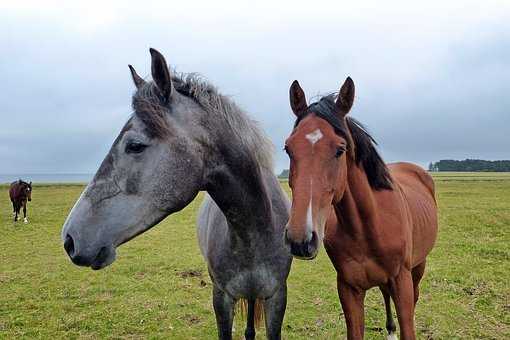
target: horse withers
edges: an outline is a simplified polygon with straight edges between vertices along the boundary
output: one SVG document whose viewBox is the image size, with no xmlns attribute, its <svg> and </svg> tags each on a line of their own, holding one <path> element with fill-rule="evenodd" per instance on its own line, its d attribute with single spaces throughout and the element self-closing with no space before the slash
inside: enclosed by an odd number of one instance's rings
<svg viewBox="0 0 510 340">
<path fill-rule="evenodd" d="M 437 211 L 433 180 L 426 171 L 415 165 L 408 163 L 385 164 L 375 149 L 375 142 L 360 123 L 347 116 L 353 104 L 355 91 L 353 80 L 348 77 L 337 95 L 329 95 L 310 105 L 306 103 L 305 94 L 296 80 L 290 88 L 290 103 L 297 120 L 285 147 L 290 159 L 290 173 L 289 182 L 292 192 L 291 214 L 286 231 L 286 238 L 294 256 L 306 259 L 314 259 L 322 242 L 337 272 L 337 283 L 339 296 L 347 326 L 347 339 L 362 339 L 364 334 L 364 299 L 366 290 L 376 286 L 380 288 L 386 305 L 388 338 L 395 339 L 395 325 L 391 311 L 391 297 L 395 305 L 402 339 L 415 339 L 414 312 L 419 294 L 419 283 L 424 273 L 426 258 L 435 243 L 438 228 Z"/>
<path fill-rule="evenodd" d="M 206 260 L 213 285 L 213 303 L 220 339 L 231 339 L 234 305 L 241 299 L 247 299 L 248 318 L 245 335 L 249 340 L 255 337 L 254 319 L 264 309 L 267 337 L 279 340 L 286 306 L 286 280 L 290 269 L 292 258 L 283 236 L 290 204 L 272 171 L 271 145 L 252 120 L 227 97 L 219 94 L 214 87 L 196 76 L 172 76 L 163 55 L 151 48 L 153 82 L 144 81 L 130 65 L 133 80 L 137 89 L 132 101 L 134 113 L 124 126 L 97 172 L 71 211 L 63 227 L 62 234 L 65 249 L 73 263 L 95 269 L 103 268 L 114 262 L 117 247 L 151 228 L 167 216 L 186 207 L 201 190 L 208 191 L 199 216 L 198 237 L 201 251 Z"/>
<path fill-rule="evenodd" d="M 20 213 L 20 209 L 23 208 L 24 223 L 28 223 L 27 212 L 27 202 L 31 201 L 32 187 L 32 182 L 27 183 L 19 179 L 20 180 L 11 183 L 9 191 L 10 200 L 11 200 L 13 208 L 14 222 L 18 221 L 18 216 Z"/>
</svg>

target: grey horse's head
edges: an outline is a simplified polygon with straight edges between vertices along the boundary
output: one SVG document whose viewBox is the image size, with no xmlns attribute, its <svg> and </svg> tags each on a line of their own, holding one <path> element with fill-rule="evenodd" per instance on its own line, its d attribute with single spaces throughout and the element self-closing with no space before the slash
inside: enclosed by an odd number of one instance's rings
<svg viewBox="0 0 510 340">
<path fill-rule="evenodd" d="M 202 107 L 193 100 L 175 89 L 169 69 L 164 58 L 158 51 L 151 49 L 153 82 L 145 82 L 130 65 L 132 77 L 137 89 L 133 97 L 133 105 L 134 113 L 119 134 L 97 172 L 74 206 L 63 226 L 62 237 L 65 249 L 73 263 L 95 269 L 103 268 L 115 261 L 115 248 L 149 229 L 171 213 L 180 210 L 192 201 L 204 185 L 204 155 L 206 151 L 207 138 L 199 122 L 200 116 L 204 114 Z"/>
</svg>

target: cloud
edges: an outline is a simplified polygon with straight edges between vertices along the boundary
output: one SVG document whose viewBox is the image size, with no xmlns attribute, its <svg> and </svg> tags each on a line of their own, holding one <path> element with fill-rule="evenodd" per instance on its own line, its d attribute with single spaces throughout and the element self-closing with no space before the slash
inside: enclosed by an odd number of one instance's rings
<svg viewBox="0 0 510 340">
<path fill-rule="evenodd" d="M 130 95 L 134 92 L 126 64 L 133 64 L 141 75 L 149 74 L 148 46 L 157 47 L 179 71 L 201 73 L 260 121 L 276 146 L 277 171 L 287 166 L 288 160 L 281 149 L 294 121 L 288 103 L 288 88 L 292 80 L 299 79 L 309 98 L 338 89 L 347 75 L 353 76 L 357 91 L 356 102 L 351 114 L 365 123 L 381 145 L 382 154 L 387 161 L 407 160 L 422 164 L 442 158 L 509 158 L 509 60 L 510 4 L 503 0 L 481 6 L 476 1 L 429 2 L 418 5 L 403 1 L 382 5 L 375 2 L 319 2 L 304 7 L 288 2 L 176 2 L 160 1 L 128 5 L 124 2 L 51 2 L 26 1 L 0 3 L 0 27 L 5 34 L 0 35 L 0 73 L 3 77 L 0 99 L 2 103 L 0 133 L 0 172 L 94 172 L 130 112 Z"/>
</svg>

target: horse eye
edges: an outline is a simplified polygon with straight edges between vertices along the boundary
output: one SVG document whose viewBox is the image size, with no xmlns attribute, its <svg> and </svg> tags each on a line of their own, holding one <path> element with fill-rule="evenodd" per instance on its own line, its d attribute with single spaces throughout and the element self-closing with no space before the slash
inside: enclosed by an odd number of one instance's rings
<svg viewBox="0 0 510 340">
<path fill-rule="evenodd" d="M 345 152 L 345 148 L 343 147 L 339 147 L 339 149 L 338 147 L 335 155 L 335 158 L 338 158 Z"/>
<path fill-rule="evenodd" d="M 141 153 L 149 146 L 139 142 L 130 142 L 126 145 L 125 152 L 129 154 L 132 153 Z"/>
</svg>

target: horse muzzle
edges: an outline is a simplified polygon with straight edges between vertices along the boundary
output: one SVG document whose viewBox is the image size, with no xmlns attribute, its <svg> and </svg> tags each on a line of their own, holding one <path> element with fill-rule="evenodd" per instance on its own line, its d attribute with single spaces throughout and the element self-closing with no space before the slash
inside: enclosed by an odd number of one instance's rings
<svg viewBox="0 0 510 340">
<path fill-rule="evenodd" d="M 71 260 L 75 265 L 89 267 L 94 270 L 98 270 L 103 268 L 109 265 L 114 262 L 116 256 L 114 246 L 89 247 L 85 250 L 81 250 L 76 246 L 78 245 L 70 234 L 66 234 L 64 242 L 64 248 L 66 252 Z"/>
<path fill-rule="evenodd" d="M 291 254 L 296 258 L 306 260 L 312 260 L 317 256 L 319 247 L 318 237 L 316 232 L 312 231 L 309 237 L 305 240 L 296 242 L 290 238 L 286 228 L 285 233 L 285 243 L 289 245 Z"/>
</svg>

